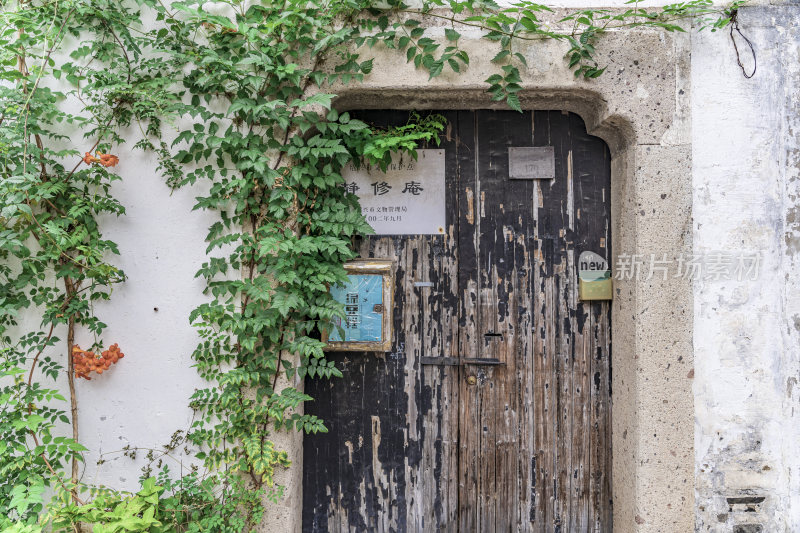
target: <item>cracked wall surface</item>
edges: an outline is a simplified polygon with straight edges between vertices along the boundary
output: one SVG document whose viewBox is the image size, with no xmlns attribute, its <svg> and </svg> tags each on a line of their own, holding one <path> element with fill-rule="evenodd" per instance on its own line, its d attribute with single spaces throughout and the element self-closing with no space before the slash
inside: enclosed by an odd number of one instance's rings
<svg viewBox="0 0 800 533">
<path fill-rule="evenodd" d="M 799 5 L 749 7 L 740 13 L 740 26 L 756 47 L 758 73 L 749 81 L 742 76 L 729 38 L 726 43 L 707 33 L 692 35 L 693 242 L 696 253 L 745 250 L 761 252 L 760 276 L 754 280 L 707 280 L 694 285 L 695 429 L 697 532 L 797 531 L 800 527 L 798 478 L 800 434 L 797 421 L 800 290 L 800 221 L 798 217 L 798 172 L 800 161 L 800 32 L 800 9 Z M 743 63 L 749 68 L 747 50 L 738 40 Z"/>
</svg>

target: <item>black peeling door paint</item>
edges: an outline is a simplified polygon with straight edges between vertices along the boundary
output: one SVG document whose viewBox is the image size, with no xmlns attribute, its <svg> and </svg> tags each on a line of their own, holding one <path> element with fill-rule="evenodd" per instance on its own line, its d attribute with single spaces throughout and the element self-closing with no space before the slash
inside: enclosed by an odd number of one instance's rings
<svg viewBox="0 0 800 533">
<path fill-rule="evenodd" d="M 594 251 L 610 260 L 610 156 L 604 141 L 588 135 L 579 116 L 558 111 L 542 112 L 444 112 L 449 124 L 441 146 L 446 150 L 447 232 L 436 236 L 373 236 L 362 242 L 362 257 L 393 258 L 397 263 L 394 317 L 394 350 L 389 353 L 331 353 L 345 377 L 334 381 L 306 379 L 306 390 L 314 399 L 305 409 L 325 420 L 329 433 L 305 437 L 303 530 L 311 532 L 420 532 L 439 531 L 468 532 L 611 532 L 610 315 L 608 302 L 580 302 L 577 298 L 577 263 L 580 252 Z M 557 178 L 550 181 L 508 179 L 508 146 L 554 146 Z M 380 125 L 405 124 L 408 113 L 396 111 L 359 112 L 360 119 Z M 423 357 L 498 359 L 494 366 L 420 364 Z"/>
</svg>

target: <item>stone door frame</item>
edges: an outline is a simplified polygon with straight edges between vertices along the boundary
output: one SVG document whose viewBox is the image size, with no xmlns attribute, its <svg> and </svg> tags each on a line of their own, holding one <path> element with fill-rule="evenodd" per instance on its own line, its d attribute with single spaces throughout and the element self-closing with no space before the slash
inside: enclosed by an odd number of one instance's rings
<svg viewBox="0 0 800 533">
<path fill-rule="evenodd" d="M 673 257 L 691 251 L 691 135 L 689 115 L 689 36 L 650 31 L 608 35 L 599 47 L 602 59 L 610 63 L 606 74 L 593 81 L 578 80 L 567 70 L 559 43 L 541 42 L 520 49 L 530 64 L 520 98 L 524 110 L 570 110 L 584 118 L 589 133 L 605 140 L 611 151 L 611 215 L 615 254 L 649 259 L 651 255 Z M 614 530 L 618 532 L 647 531 L 693 531 L 695 522 L 694 495 L 694 403 L 692 387 L 693 367 L 693 300 L 691 280 L 682 278 L 648 279 L 646 270 L 638 279 L 615 280 L 612 314 L 612 421 Z M 431 81 L 395 53 L 377 51 L 376 69 L 358 89 L 334 88 L 336 109 L 502 109 L 505 105 L 489 100 L 483 81 L 489 74 L 478 67 L 460 76 L 443 76 Z M 278 504 L 269 503 L 260 531 L 301 531 L 302 502 L 302 435 L 286 433 L 275 440 L 291 453 L 293 467 L 275 477 L 286 487 L 286 498 Z M 460 44 L 471 54 L 473 65 L 489 64 L 487 44 L 476 37 Z"/>
</svg>

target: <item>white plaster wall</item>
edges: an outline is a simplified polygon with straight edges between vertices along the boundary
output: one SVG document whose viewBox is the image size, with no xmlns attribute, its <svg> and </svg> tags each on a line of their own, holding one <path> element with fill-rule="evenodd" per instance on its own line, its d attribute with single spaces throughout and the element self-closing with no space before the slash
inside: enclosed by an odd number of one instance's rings
<svg viewBox="0 0 800 533">
<path fill-rule="evenodd" d="M 131 143 L 116 150 L 121 162 L 115 169 L 123 179 L 115 183 L 112 192 L 127 208 L 124 217 L 101 220 L 104 236 L 119 244 L 120 256 L 116 261 L 126 273 L 127 281 L 114 289 L 111 300 L 97 305 L 96 313 L 108 326 L 102 337 L 105 346 L 117 342 L 126 356 L 109 371 L 89 381 L 77 380 L 81 442 L 88 448 L 84 481 L 128 489 L 136 489 L 146 451 L 139 451 L 136 462 L 119 454 L 105 455 L 106 463 L 97 467 L 96 462 L 100 455 L 126 447 L 161 448 L 176 430 L 188 430 L 193 415 L 188 406 L 190 394 L 204 384 L 192 366 L 191 354 L 199 340 L 188 319 L 190 311 L 205 300 L 203 280 L 193 277 L 206 258 L 204 237 L 215 216 L 192 209 L 200 190 L 188 188 L 171 192 L 157 172 L 154 155 L 130 150 Z M 91 343 L 84 333 L 78 333 L 76 341 L 84 347 Z M 181 464 L 166 459 L 172 472 L 178 473 Z M 179 459 L 184 455 L 179 449 L 174 456 Z"/>
<path fill-rule="evenodd" d="M 762 6 L 740 11 L 740 26 L 756 47 L 759 68 L 754 78 L 746 80 L 739 69 L 730 39 L 707 33 L 693 34 L 692 47 L 693 240 L 695 253 L 723 250 L 761 252 L 761 276 L 755 281 L 701 281 L 694 284 L 695 431 L 697 531 L 774 532 L 800 530 L 800 493 L 797 486 L 800 463 L 800 427 L 794 412 L 798 398 L 798 324 L 800 320 L 800 277 L 798 273 L 798 120 L 800 93 L 800 40 L 798 6 Z M 753 506 L 755 512 L 744 512 L 744 505 L 729 505 L 728 497 L 764 497 L 764 502 Z"/>
</svg>

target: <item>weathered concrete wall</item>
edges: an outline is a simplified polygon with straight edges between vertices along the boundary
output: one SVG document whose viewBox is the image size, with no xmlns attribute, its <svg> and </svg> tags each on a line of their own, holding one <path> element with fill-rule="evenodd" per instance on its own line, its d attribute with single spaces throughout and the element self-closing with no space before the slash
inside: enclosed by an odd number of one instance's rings
<svg viewBox="0 0 800 533">
<path fill-rule="evenodd" d="M 758 72 L 751 81 L 742 77 L 730 40 L 707 33 L 692 36 L 693 239 L 695 252 L 730 251 L 761 251 L 761 271 L 758 280 L 712 280 L 696 283 L 694 291 L 695 406 L 696 410 L 695 442 L 698 531 L 800 531 L 800 491 L 797 484 L 800 465 L 800 426 L 795 410 L 798 405 L 798 356 L 800 352 L 800 254 L 800 206 L 798 194 L 800 100 L 800 5 L 751 7 L 740 12 L 740 25 L 757 50 Z M 752 65 L 746 45 L 739 42 L 744 64 Z"/>
<path fill-rule="evenodd" d="M 800 318 L 800 189 L 798 180 L 800 109 L 800 8 L 788 5 L 745 9 L 740 16 L 743 31 L 755 40 L 760 70 L 752 81 L 742 78 L 727 34 L 675 35 L 649 31 L 611 35 L 598 47 L 610 69 L 596 81 L 576 80 L 564 65 L 562 44 L 538 43 L 521 49 L 528 59 L 523 102 L 527 108 L 572 110 L 584 116 L 590 131 L 603 137 L 612 148 L 614 249 L 616 253 L 669 255 L 725 249 L 763 252 L 761 275 L 757 281 L 630 280 L 617 283 L 613 315 L 613 369 L 614 523 L 616 531 L 735 531 L 734 525 L 761 524 L 763 532 L 800 530 L 799 428 L 793 412 L 799 398 L 798 357 Z M 190 364 L 197 337 L 188 324 L 189 311 L 202 300 L 202 281 L 192 278 L 205 257 L 203 238 L 212 216 L 191 211 L 197 191 L 168 192 L 149 157 L 122 151 L 118 170 L 125 180 L 114 187 L 129 213 L 105 223 L 106 235 L 120 244 L 121 264 L 130 279 L 97 312 L 110 327 L 103 337 L 119 344 L 128 356 L 102 379 L 78 383 L 83 441 L 90 449 L 84 480 L 134 489 L 139 467 L 123 457 L 95 468 L 97 455 L 129 445 L 156 447 L 168 441 L 172 431 L 189 427 L 188 397 L 202 383 Z M 473 64 L 463 76 L 446 75 L 431 83 L 396 54 L 377 51 L 376 69 L 362 90 L 348 92 L 338 103 L 342 107 L 481 108 L 495 106 L 484 93 L 488 70 L 480 66 L 492 57 L 486 44 L 470 34 L 464 36 Z M 292 498 L 269 512 L 264 531 L 295 531 L 301 491 L 296 469 L 285 478 Z M 731 512 L 727 497 L 765 497 L 755 513 Z M 286 443 L 299 459 L 301 440 L 289 438 Z"/>
</svg>

